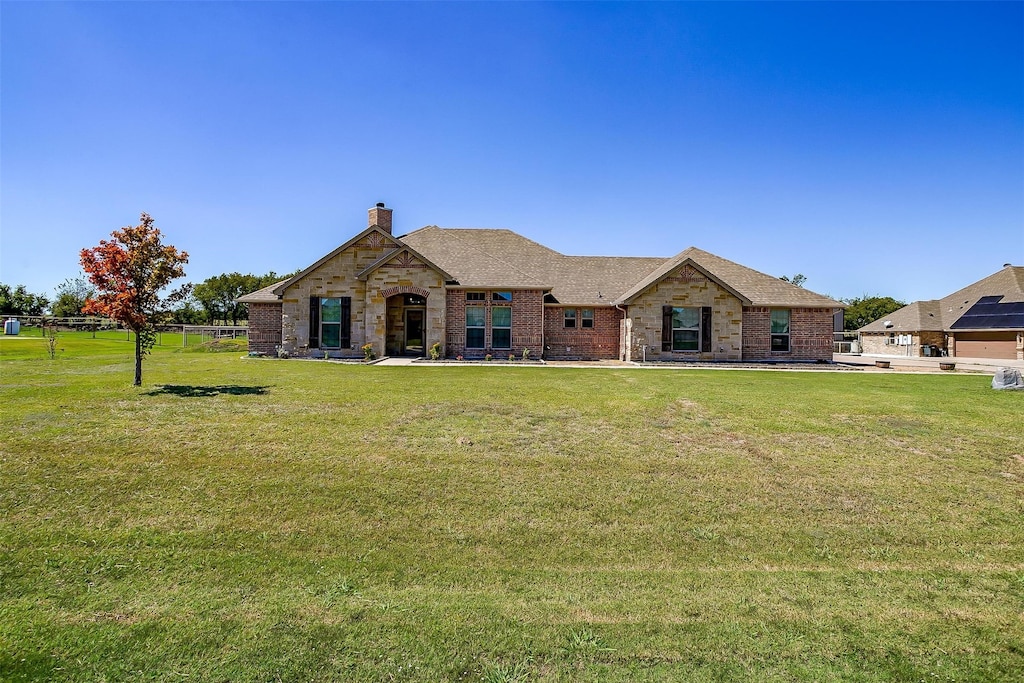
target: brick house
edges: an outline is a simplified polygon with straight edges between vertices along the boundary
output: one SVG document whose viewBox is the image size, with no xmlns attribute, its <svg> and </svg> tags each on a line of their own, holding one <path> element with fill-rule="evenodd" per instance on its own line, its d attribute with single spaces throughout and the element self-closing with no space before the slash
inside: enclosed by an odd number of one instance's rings
<svg viewBox="0 0 1024 683">
<path fill-rule="evenodd" d="M 280 347 L 292 355 L 360 357 L 363 344 L 371 344 L 378 355 L 423 355 L 438 341 L 447 357 L 520 356 L 527 348 L 533 358 L 557 359 L 831 361 L 833 345 L 833 315 L 844 304 L 693 247 L 670 258 L 565 256 L 509 230 L 426 227 L 401 236 L 392 235 L 392 210 L 379 203 L 369 210 L 369 227 L 293 277 L 239 298 L 250 307 L 250 350 L 272 354 Z"/>
<path fill-rule="evenodd" d="M 941 299 L 914 302 L 858 330 L 862 352 L 870 354 L 905 356 L 932 355 L 937 352 L 953 356 L 1024 360 L 1024 267 L 1005 264 L 1002 269 Z"/>
</svg>

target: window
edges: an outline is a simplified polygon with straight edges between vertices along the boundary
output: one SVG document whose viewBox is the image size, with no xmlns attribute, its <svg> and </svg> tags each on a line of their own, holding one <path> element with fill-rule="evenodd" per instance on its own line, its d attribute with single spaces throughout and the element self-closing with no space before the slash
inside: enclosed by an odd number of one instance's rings
<svg viewBox="0 0 1024 683">
<path fill-rule="evenodd" d="M 581 327 L 586 328 L 594 328 L 594 313 L 593 309 L 582 309 L 581 314 Z"/>
<path fill-rule="evenodd" d="M 499 302 L 512 302 L 512 293 L 508 291 L 493 291 L 492 294 L 492 301 Z"/>
<path fill-rule="evenodd" d="M 466 348 L 481 349 L 485 348 L 485 309 L 481 306 L 467 306 L 466 311 Z"/>
<path fill-rule="evenodd" d="M 672 308 L 672 351 L 700 351 L 700 326 L 701 312 L 699 308 Z"/>
<path fill-rule="evenodd" d="M 492 337 L 492 348 L 497 349 L 511 349 L 511 324 L 512 320 L 511 315 L 511 307 L 500 306 L 496 306 L 491 309 Z"/>
<path fill-rule="evenodd" d="M 310 348 L 347 348 L 350 344 L 351 297 L 323 297 L 316 301 L 316 297 L 311 297 L 311 310 L 315 305 L 318 321 L 318 325 L 314 323 L 311 315 L 311 329 Z"/>
<path fill-rule="evenodd" d="M 772 310 L 770 316 L 771 352 L 786 352 L 790 351 L 790 310 Z"/>
<path fill-rule="evenodd" d="M 662 352 L 681 351 L 688 351 L 711 352 L 712 348 L 713 309 L 708 306 L 702 307 L 676 308 L 666 304 L 662 308 Z"/>
<path fill-rule="evenodd" d="M 480 292 L 468 291 L 466 294 L 466 301 L 486 301 L 485 292 Z"/>
<path fill-rule="evenodd" d="M 576 309 L 564 309 L 564 328 L 576 328 Z"/>
</svg>

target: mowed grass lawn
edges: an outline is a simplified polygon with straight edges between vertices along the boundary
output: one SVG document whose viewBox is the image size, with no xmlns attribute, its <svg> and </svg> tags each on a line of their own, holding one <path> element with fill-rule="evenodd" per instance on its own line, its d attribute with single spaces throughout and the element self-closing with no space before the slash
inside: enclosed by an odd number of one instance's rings
<svg viewBox="0 0 1024 683">
<path fill-rule="evenodd" d="M 56 360 L 48 360 L 43 339 L 0 339 L 0 680 L 157 681 L 1021 681 L 1024 673 L 1024 394 L 992 391 L 987 376 L 458 366 L 385 368 L 320 362 L 241 359 L 241 352 L 214 354 L 159 348 L 145 363 L 143 388 L 132 388 L 131 344 L 66 334 Z"/>
</svg>

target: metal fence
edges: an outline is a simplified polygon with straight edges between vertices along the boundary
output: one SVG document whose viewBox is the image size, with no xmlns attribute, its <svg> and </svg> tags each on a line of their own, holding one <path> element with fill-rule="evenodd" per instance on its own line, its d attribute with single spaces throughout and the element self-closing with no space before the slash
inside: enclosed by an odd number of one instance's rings
<svg viewBox="0 0 1024 683">
<path fill-rule="evenodd" d="M 134 340 L 134 333 L 109 318 L 88 316 L 74 317 L 32 316 L 5 316 L 4 320 L 14 319 L 20 322 L 19 336 L 45 337 L 67 332 L 88 334 L 93 338 Z M 162 325 L 157 328 L 157 345 L 185 347 L 225 339 L 248 339 L 248 327 L 243 325 Z"/>
</svg>

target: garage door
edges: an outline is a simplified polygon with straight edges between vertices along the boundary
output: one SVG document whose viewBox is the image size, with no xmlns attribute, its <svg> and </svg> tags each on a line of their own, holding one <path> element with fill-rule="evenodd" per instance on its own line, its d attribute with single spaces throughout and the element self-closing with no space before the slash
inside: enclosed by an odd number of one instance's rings
<svg viewBox="0 0 1024 683">
<path fill-rule="evenodd" d="M 962 333 L 956 335 L 956 355 L 962 357 L 968 357 L 1002 359 L 1016 359 L 1016 332 L 993 332 L 991 333 Z"/>
</svg>

